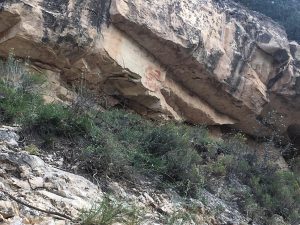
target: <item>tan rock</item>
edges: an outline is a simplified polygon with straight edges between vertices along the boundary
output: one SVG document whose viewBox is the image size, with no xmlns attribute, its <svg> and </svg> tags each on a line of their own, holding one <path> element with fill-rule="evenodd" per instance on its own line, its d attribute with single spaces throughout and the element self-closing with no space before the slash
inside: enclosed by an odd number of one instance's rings
<svg viewBox="0 0 300 225">
<path fill-rule="evenodd" d="M 284 128 L 277 129 L 283 133 L 289 126 L 300 124 L 300 99 L 299 44 L 289 42 L 282 28 L 265 16 L 247 10 L 227 0 L 221 1 L 203 0 L 191 1 L 171 0 L 159 1 L 121 0 L 103 1 L 89 0 L 78 3 L 74 0 L 57 3 L 53 0 L 17 0 L 13 1 L 4 0 L 0 14 L 0 55 L 6 57 L 12 47 L 17 57 L 25 58 L 29 56 L 35 66 L 53 77 L 57 76 L 59 81 L 53 83 L 52 95 L 46 94 L 47 101 L 51 102 L 57 98 L 69 102 L 73 97 L 65 87 L 65 83 L 80 84 L 83 80 L 87 87 L 94 90 L 103 91 L 108 95 L 126 99 L 129 106 L 142 114 L 157 118 L 170 118 L 198 124 L 217 125 L 230 125 L 252 134 L 265 134 L 269 131 L 260 121 L 270 110 L 276 110 L 285 117 Z M 105 24 L 110 13 L 110 25 Z"/>
<path fill-rule="evenodd" d="M 1 188 L 5 189 L 12 195 L 16 197 L 20 200 L 28 204 L 45 210 L 49 210 L 62 213 L 70 216 L 76 218 L 80 211 L 91 207 L 94 202 L 99 201 L 102 197 L 102 193 L 97 186 L 82 177 L 56 169 L 46 163 L 36 156 L 29 155 L 25 152 L 16 152 L 8 150 L 4 151 L 0 149 L 0 159 L 1 167 L 8 172 L 5 179 L 0 179 Z M 17 220 L 18 210 L 22 210 L 22 215 L 36 215 L 41 212 L 28 208 L 24 208 L 9 201 L 0 201 L 0 214 L 6 219 L 11 217 L 15 221 Z M 53 224 L 53 220 L 45 220 L 44 216 L 41 217 L 27 218 L 31 220 L 41 220 L 38 224 Z M 26 167 L 26 176 L 20 176 L 20 173 L 24 173 Z M 27 186 L 22 184 L 28 179 Z"/>
</svg>

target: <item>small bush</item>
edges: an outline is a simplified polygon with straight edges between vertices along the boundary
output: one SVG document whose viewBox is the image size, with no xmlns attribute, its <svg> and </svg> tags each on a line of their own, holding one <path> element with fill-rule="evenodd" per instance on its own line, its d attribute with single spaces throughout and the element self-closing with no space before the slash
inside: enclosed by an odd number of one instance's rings
<svg viewBox="0 0 300 225">
<path fill-rule="evenodd" d="M 34 94 L 23 92 L 20 90 L 16 90 L 8 87 L 2 82 L 0 82 L 1 95 L 0 104 L 0 110 L 1 118 L 2 122 L 11 123 L 15 122 L 17 123 L 21 123 L 26 120 L 29 120 L 29 118 L 35 117 L 37 108 L 43 104 L 40 96 Z"/>
<path fill-rule="evenodd" d="M 25 147 L 25 151 L 32 155 L 39 155 L 40 151 L 37 146 L 36 146 L 32 144 L 30 145 Z"/>
<path fill-rule="evenodd" d="M 270 173 L 264 173 L 257 176 L 251 178 L 250 185 L 256 197 L 258 202 L 264 207 L 272 212 L 282 216 L 287 219 L 293 215 L 300 215 L 300 194 L 300 187 L 293 173 L 288 171 L 275 171 Z"/>
<path fill-rule="evenodd" d="M 124 224 L 133 225 L 138 223 L 138 215 L 139 213 L 136 207 L 123 203 L 119 200 L 115 200 L 110 198 L 106 196 L 100 203 L 95 204 L 91 209 L 83 211 L 80 216 L 80 224 L 85 225 L 111 225 L 116 223 L 120 223 Z"/>
<path fill-rule="evenodd" d="M 89 134 L 93 128 L 93 121 L 88 114 L 76 114 L 72 112 L 69 108 L 63 105 L 59 104 L 55 104 L 43 104 L 39 106 L 36 110 L 34 117 L 27 118 L 22 122 L 25 126 L 30 128 L 34 128 L 41 132 L 41 134 L 62 136 L 69 137 L 78 135 Z"/>
<path fill-rule="evenodd" d="M 84 150 L 80 156 L 80 167 L 84 169 L 87 173 L 94 174 L 96 173 L 104 175 L 113 176 L 118 178 L 126 176 L 129 172 L 128 170 L 131 168 L 130 160 L 128 157 L 129 155 L 126 148 L 117 140 L 115 138 L 109 131 L 101 130 L 97 136 L 97 139 L 92 143 L 94 144 L 89 146 Z M 126 171 L 128 172 L 126 175 Z"/>
<path fill-rule="evenodd" d="M 227 175 L 231 168 L 234 162 L 234 158 L 233 157 L 229 155 L 226 155 L 221 157 L 216 161 L 211 163 L 208 169 L 209 169 L 209 172 L 215 176 L 223 176 Z"/>
<path fill-rule="evenodd" d="M 73 113 L 65 106 L 58 104 L 53 104 L 45 105 L 41 97 L 35 94 L 23 92 L 19 90 L 16 90 L 5 87 L 0 83 L 1 92 L 4 97 L 0 101 L 0 113 L 2 122 L 9 123 L 19 123 L 25 128 L 29 129 L 32 128 L 36 129 L 43 134 L 63 135 L 68 136 L 77 133 L 81 134 L 84 132 L 90 132 L 92 125 L 92 121 L 88 115 L 77 115 Z"/>
<path fill-rule="evenodd" d="M 0 78 L 5 86 L 15 90 L 17 89 L 26 92 L 34 91 L 38 86 L 42 85 L 45 81 L 45 77 L 41 74 L 30 72 L 28 68 L 29 63 L 21 60 L 16 59 L 14 55 L 13 50 L 11 50 L 8 57 L 6 61 L 1 61 L 0 59 Z"/>
<path fill-rule="evenodd" d="M 29 145 L 25 147 L 25 151 L 29 153 L 31 155 L 39 155 L 40 153 L 40 151 L 38 147 L 32 144 L 30 145 Z"/>
<path fill-rule="evenodd" d="M 198 168 L 201 161 L 201 159 L 199 155 L 192 145 L 192 136 L 190 135 L 188 127 L 172 124 L 173 123 L 156 127 L 145 137 L 144 144 L 144 148 L 158 160 L 164 163 L 164 167 L 161 167 L 159 172 L 164 175 L 165 179 L 176 183 L 179 190 L 182 194 L 195 197 L 203 182 L 203 178 Z"/>
<path fill-rule="evenodd" d="M 186 148 L 190 148 L 190 142 L 189 137 L 188 137 L 186 132 L 182 132 L 182 131 L 179 127 L 174 124 L 166 124 L 168 125 L 159 126 L 153 129 L 151 133 L 150 132 L 148 136 L 146 136 L 144 141 L 145 143 L 145 149 L 150 153 L 158 157 L 163 156 L 170 152 L 177 152 L 177 150 L 181 150 Z"/>
<path fill-rule="evenodd" d="M 255 151 L 244 144 L 245 140 L 243 136 L 239 135 L 236 135 L 227 139 L 223 144 L 223 148 L 227 149 L 225 157 L 220 157 L 211 165 L 213 166 L 217 165 L 216 168 L 212 169 L 212 174 L 217 172 L 224 175 L 226 171 L 228 177 L 233 176 L 237 177 L 243 183 L 247 185 L 251 188 L 252 194 L 241 206 L 256 219 L 260 213 L 260 221 L 263 217 L 263 222 L 267 222 L 274 213 L 282 216 L 291 222 L 297 217 L 299 218 L 300 202 L 300 187 L 296 177 L 293 172 L 280 170 L 267 158 L 260 158 Z M 263 212 L 262 214 L 257 211 Z"/>
</svg>

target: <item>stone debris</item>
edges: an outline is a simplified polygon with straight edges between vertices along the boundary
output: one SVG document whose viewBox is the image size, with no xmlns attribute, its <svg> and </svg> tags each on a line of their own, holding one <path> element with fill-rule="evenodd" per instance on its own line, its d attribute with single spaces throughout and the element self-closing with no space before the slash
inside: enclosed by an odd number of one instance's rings
<svg viewBox="0 0 300 225">
<path fill-rule="evenodd" d="M 30 205 L 44 210 L 56 212 L 64 214 L 72 218 L 77 218 L 80 210 L 90 208 L 94 201 L 100 200 L 103 194 L 99 188 L 91 182 L 80 176 L 69 173 L 55 168 L 47 164 L 37 156 L 31 155 L 24 151 L 19 151 L 19 149 L 11 149 L 12 145 L 8 142 L 0 145 L 0 210 L 1 219 L 7 224 L 63 224 L 62 219 L 56 220 L 54 216 L 48 215 L 20 204 L 10 198 L 2 191 L 2 189 L 17 199 Z M 1 137 L 8 137 L 17 143 L 18 135 L 8 129 L 1 129 Z"/>
</svg>

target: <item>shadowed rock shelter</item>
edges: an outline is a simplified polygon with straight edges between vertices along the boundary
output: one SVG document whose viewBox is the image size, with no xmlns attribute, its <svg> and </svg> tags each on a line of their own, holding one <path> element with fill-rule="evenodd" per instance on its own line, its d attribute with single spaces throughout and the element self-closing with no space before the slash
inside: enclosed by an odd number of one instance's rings
<svg viewBox="0 0 300 225">
<path fill-rule="evenodd" d="M 275 110 L 286 118 L 285 128 L 298 126 L 300 122 L 299 56 L 300 48 L 296 42 L 289 42 L 284 31 L 280 26 L 260 14 L 256 14 L 228 1 L 214 2 L 209 0 L 187 1 L 125 1 L 121 0 L 105 1 L 96 0 L 80 1 L 72 0 L 52 1 L 33 0 L 35 1 L 15 0 L 13 1 L 1 1 L 0 28 L 1 33 L 0 46 L 0 54 L 5 58 L 10 50 L 14 48 L 15 56 L 23 58 L 30 57 L 31 62 L 40 68 L 58 74 L 63 81 L 71 83 L 81 78 L 82 73 L 91 88 L 103 91 L 112 96 L 125 98 L 131 107 L 141 114 L 153 117 L 166 117 L 196 124 L 219 125 L 230 125 L 252 135 L 261 125 L 260 118 L 270 111 Z"/>
</svg>

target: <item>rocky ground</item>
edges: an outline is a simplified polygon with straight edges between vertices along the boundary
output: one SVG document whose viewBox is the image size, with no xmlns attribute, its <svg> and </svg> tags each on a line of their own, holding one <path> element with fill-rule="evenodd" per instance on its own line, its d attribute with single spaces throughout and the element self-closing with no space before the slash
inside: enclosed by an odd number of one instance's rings
<svg viewBox="0 0 300 225">
<path fill-rule="evenodd" d="M 71 219 L 76 218 L 80 209 L 89 208 L 92 202 L 101 199 L 102 193 L 97 186 L 82 177 L 58 169 L 47 164 L 40 158 L 23 151 L 17 146 L 18 136 L 11 127 L 6 127 L 0 129 L 0 138 L 2 142 L 0 146 L 1 151 L 0 155 L 1 165 L 1 217 L 2 221 L 8 224 L 64 224 L 63 217 L 59 215 L 49 214 L 44 214 L 40 211 L 30 207 L 26 207 L 25 203 L 37 208 L 59 213 L 63 215 L 68 215 Z"/>
<path fill-rule="evenodd" d="M 102 184 L 96 185 L 83 177 L 61 170 L 58 166 L 64 164 L 50 159 L 54 156 L 45 154 L 38 156 L 32 154 L 38 152 L 29 152 L 28 148 L 19 148 L 18 143 L 19 137 L 17 133 L 18 128 L 2 126 L 0 129 L 0 159 L 1 163 L 0 176 L 0 219 L 3 224 L 21 225 L 22 224 L 53 224 L 57 225 L 81 223 L 80 218 L 82 210 L 92 208 L 95 204 L 100 202 L 108 195 L 120 203 L 138 209 L 137 220 L 136 224 L 197 224 L 206 225 L 229 224 L 243 225 L 248 223 L 250 219 L 245 218 L 235 209 L 217 197 L 204 190 L 202 200 L 184 199 L 171 189 L 161 190 L 155 188 L 155 178 L 151 181 L 145 179 L 134 185 L 130 183 L 118 182 L 107 178 L 104 189 Z M 51 165 L 42 160 L 41 157 L 47 160 Z"/>
</svg>

